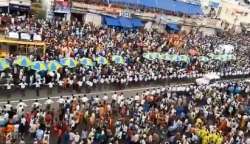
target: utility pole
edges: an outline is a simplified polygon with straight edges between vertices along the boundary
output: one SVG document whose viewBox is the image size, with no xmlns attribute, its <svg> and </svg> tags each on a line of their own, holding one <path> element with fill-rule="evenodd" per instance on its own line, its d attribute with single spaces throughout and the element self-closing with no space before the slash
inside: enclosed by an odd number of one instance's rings
<svg viewBox="0 0 250 144">
<path fill-rule="evenodd" d="M 9 15 L 10 11 L 10 0 L 8 0 L 8 11 L 7 9 Z"/>
</svg>

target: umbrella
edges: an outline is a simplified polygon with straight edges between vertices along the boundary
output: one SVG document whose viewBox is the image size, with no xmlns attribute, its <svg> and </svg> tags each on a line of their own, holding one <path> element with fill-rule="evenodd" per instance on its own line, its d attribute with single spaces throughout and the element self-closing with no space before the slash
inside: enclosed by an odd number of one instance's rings
<svg viewBox="0 0 250 144">
<path fill-rule="evenodd" d="M 112 57 L 112 61 L 113 61 L 117 64 L 125 64 L 125 61 L 123 57 L 118 55 L 113 55 Z"/>
<path fill-rule="evenodd" d="M 208 56 L 212 59 L 213 59 L 217 56 L 215 54 L 211 53 L 209 53 Z"/>
<path fill-rule="evenodd" d="M 154 59 L 151 53 L 144 53 L 143 55 L 143 59 L 144 58 L 148 60 L 154 60 Z"/>
<path fill-rule="evenodd" d="M 60 98 L 55 102 L 61 103 L 59 104 L 64 104 L 65 102 L 66 101 L 62 98 Z"/>
<path fill-rule="evenodd" d="M 178 55 L 174 54 L 172 55 L 171 56 L 171 61 L 180 61 L 180 57 Z"/>
<path fill-rule="evenodd" d="M 16 60 L 15 59 L 14 64 L 24 67 L 28 67 L 32 65 L 32 62 L 28 57 L 24 56 L 18 56 Z"/>
<path fill-rule="evenodd" d="M 73 68 L 77 66 L 78 62 L 72 58 L 63 58 L 61 59 L 60 60 L 60 64 L 63 64 L 61 65 L 66 66 L 70 68 Z"/>
<path fill-rule="evenodd" d="M 157 52 L 155 52 L 151 53 L 151 54 L 154 60 L 155 59 L 160 59 L 161 58 L 161 54 Z"/>
<path fill-rule="evenodd" d="M 195 80 L 197 85 L 206 85 L 210 83 L 210 80 L 205 78 L 199 78 Z"/>
<path fill-rule="evenodd" d="M 49 99 L 47 99 L 44 104 L 47 105 L 53 104 L 55 102 L 53 100 Z"/>
<path fill-rule="evenodd" d="M 2 116 L 0 116 L 0 126 L 3 126 L 7 124 L 8 123 L 8 119 L 7 119 Z"/>
<path fill-rule="evenodd" d="M 234 57 L 236 56 L 225 54 L 221 54 L 223 55 L 214 55 L 213 59 L 225 62 L 225 61 L 229 61 L 236 58 Z"/>
<path fill-rule="evenodd" d="M 6 59 L 0 58 L 0 71 L 4 71 L 6 69 L 10 67 L 9 63 Z"/>
<path fill-rule="evenodd" d="M 108 64 L 108 60 L 104 57 L 102 56 L 100 56 L 95 59 L 99 65 L 100 64 L 103 65 Z"/>
<path fill-rule="evenodd" d="M 226 61 L 235 60 L 237 58 L 233 55 L 229 54 L 222 54 L 224 55 L 220 55 L 220 60 L 222 61 Z"/>
<path fill-rule="evenodd" d="M 177 59 L 177 60 L 185 62 L 189 62 L 190 60 L 190 58 L 186 55 L 179 55 Z"/>
<path fill-rule="evenodd" d="M 108 100 L 108 96 L 106 94 L 103 98 L 103 100 L 107 101 Z"/>
<path fill-rule="evenodd" d="M 204 62 L 208 62 L 209 60 L 209 58 L 205 56 L 202 56 L 198 57 L 198 60 Z"/>
<path fill-rule="evenodd" d="M 84 65 L 85 66 L 92 66 L 90 67 L 94 66 L 93 61 L 89 58 L 81 58 L 80 60 L 80 64 Z"/>
<path fill-rule="evenodd" d="M 245 82 L 250 83 L 250 79 L 246 79 Z"/>
<path fill-rule="evenodd" d="M 87 97 L 83 97 L 81 98 L 82 102 L 87 102 L 89 99 Z"/>
<path fill-rule="evenodd" d="M 161 54 L 160 59 L 166 60 L 167 61 L 171 61 L 172 60 L 172 56 L 170 54 L 166 53 L 165 54 Z"/>
<path fill-rule="evenodd" d="M 58 61 L 54 60 L 53 61 L 49 61 L 47 64 L 47 67 L 48 71 L 56 71 L 60 68 L 62 67 L 60 63 Z"/>
<path fill-rule="evenodd" d="M 40 71 L 47 71 L 47 69 L 46 64 L 42 61 L 34 61 L 36 62 L 32 62 L 31 69 L 35 70 L 39 72 Z"/>
<path fill-rule="evenodd" d="M 220 79 L 220 76 L 217 74 L 213 72 L 209 73 L 208 73 L 203 76 L 205 78 L 209 80 Z"/>
<path fill-rule="evenodd" d="M 212 55 L 211 58 L 215 60 L 223 61 L 223 57 L 220 55 Z"/>
</svg>

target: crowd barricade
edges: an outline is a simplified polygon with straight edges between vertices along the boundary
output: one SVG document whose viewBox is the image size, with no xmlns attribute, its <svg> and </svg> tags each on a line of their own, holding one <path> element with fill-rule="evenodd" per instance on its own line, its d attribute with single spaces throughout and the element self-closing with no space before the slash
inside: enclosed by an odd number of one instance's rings
<svg viewBox="0 0 250 144">
<path fill-rule="evenodd" d="M 180 78 L 171 78 L 163 80 L 152 80 L 145 82 L 131 82 L 123 84 L 112 83 L 110 84 L 97 84 L 91 87 L 90 87 L 85 84 L 82 86 L 80 90 L 72 87 L 63 88 L 57 85 L 54 86 L 52 94 L 46 96 L 62 95 L 70 93 L 73 94 L 78 95 L 82 95 L 95 92 L 102 92 L 104 93 L 108 91 L 117 91 L 127 89 L 138 89 L 138 90 L 149 87 L 153 87 L 166 86 L 172 84 L 176 85 L 187 84 L 195 84 L 195 80 L 199 77 L 197 75 L 196 77 L 192 77 L 186 78 L 188 77 Z M 213 81 L 221 81 L 236 80 L 245 79 L 250 77 L 250 73 L 248 72 L 247 74 L 237 75 L 232 75 L 228 76 L 224 75 L 221 76 L 221 79 Z M 41 94 L 41 95 L 46 94 L 48 94 L 48 89 L 50 89 L 46 86 L 41 86 L 39 90 Z M 24 90 L 27 91 L 29 95 L 36 95 L 36 91 L 32 87 L 28 87 Z M 13 95 L 17 94 L 22 90 L 18 87 L 20 86 L 16 86 L 12 88 L 11 92 L 13 92 Z M 6 86 L 4 84 L 0 84 L 0 91 L 2 91 L 2 92 L 6 90 Z"/>
</svg>

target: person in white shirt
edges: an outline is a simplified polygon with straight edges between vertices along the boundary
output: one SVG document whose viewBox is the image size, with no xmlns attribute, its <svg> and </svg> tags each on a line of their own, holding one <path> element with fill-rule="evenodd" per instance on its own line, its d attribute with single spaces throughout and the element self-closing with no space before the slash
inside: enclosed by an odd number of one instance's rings
<svg viewBox="0 0 250 144">
<path fill-rule="evenodd" d="M 50 97 L 48 97 L 48 98 L 45 102 L 44 104 L 45 104 L 48 110 L 50 110 L 51 104 L 55 103 L 54 102 L 54 101 L 50 99 Z"/>
<path fill-rule="evenodd" d="M 40 95 L 39 91 L 40 87 L 40 84 L 42 84 L 38 81 L 37 80 L 34 84 L 36 89 L 36 96 L 39 97 Z"/>
<path fill-rule="evenodd" d="M 19 102 L 16 107 L 18 109 L 19 108 L 24 109 L 22 108 L 29 106 L 20 99 Z"/>
<path fill-rule="evenodd" d="M 89 93 L 90 92 L 92 87 L 93 87 L 93 82 L 90 80 L 86 82 L 86 83 L 88 87 L 86 88 L 86 92 Z"/>
<path fill-rule="evenodd" d="M 60 97 L 56 102 L 60 103 L 59 104 L 59 109 L 63 108 L 65 104 L 66 101 L 65 100 L 61 95 Z"/>
<path fill-rule="evenodd" d="M 15 85 L 8 82 L 9 83 L 5 84 L 6 88 L 6 96 L 9 97 L 11 96 L 12 90 L 12 86 L 13 86 Z"/>
<path fill-rule="evenodd" d="M 138 93 L 137 93 L 134 98 L 135 101 L 139 101 L 140 99 L 140 97 Z"/>
<path fill-rule="evenodd" d="M 118 96 L 116 92 L 114 92 L 114 94 L 112 96 L 112 103 L 116 103 L 117 99 L 117 95 Z"/>
<path fill-rule="evenodd" d="M 73 79 L 69 78 L 68 77 L 68 82 L 70 90 L 73 90 L 73 83 L 74 83 Z"/>
<path fill-rule="evenodd" d="M 7 101 L 7 104 L 4 105 L 5 109 L 3 110 L 7 111 L 11 111 L 12 107 L 12 104 L 11 106 L 10 101 Z"/>
<path fill-rule="evenodd" d="M 25 89 L 27 84 L 26 83 L 22 81 L 23 82 L 19 83 L 20 89 L 21 87 L 21 92 L 22 96 L 25 96 Z"/>
<path fill-rule="evenodd" d="M 81 93 L 81 88 L 83 84 L 83 83 L 80 79 L 77 83 L 77 92 L 80 93 Z"/>
<path fill-rule="evenodd" d="M 58 93 L 62 92 L 61 91 L 62 88 L 63 90 L 63 84 L 64 84 L 63 80 L 59 80 L 57 81 L 58 85 Z"/>
<path fill-rule="evenodd" d="M 76 134 L 74 136 L 74 141 L 75 143 L 79 143 L 80 139 L 80 136 L 78 132 L 76 132 Z"/>
<path fill-rule="evenodd" d="M 49 88 L 48 91 L 48 95 L 52 95 L 52 92 L 54 84 L 53 82 L 50 82 L 47 84 Z"/>
<path fill-rule="evenodd" d="M 118 97 L 117 100 L 117 102 L 120 106 L 120 103 L 124 100 L 124 96 L 122 92 Z"/>
<path fill-rule="evenodd" d="M 32 104 L 32 108 L 37 109 L 41 106 L 43 105 L 37 101 L 39 100 L 34 100 L 36 101 Z"/>
</svg>

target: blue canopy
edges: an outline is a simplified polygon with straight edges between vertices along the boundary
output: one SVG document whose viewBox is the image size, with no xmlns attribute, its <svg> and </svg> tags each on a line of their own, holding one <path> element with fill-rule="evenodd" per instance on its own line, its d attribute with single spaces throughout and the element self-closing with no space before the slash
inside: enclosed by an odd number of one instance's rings
<svg viewBox="0 0 250 144">
<path fill-rule="evenodd" d="M 180 26 L 178 24 L 174 23 L 167 23 L 166 26 L 166 28 L 168 28 L 172 30 L 177 32 L 180 31 Z"/>
<path fill-rule="evenodd" d="M 120 17 L 119 19 L 121 27 L 128 28 L 132 28 L 133 26 L 130 19 L 124 17 Z"/>
<path fill-rule="evenodd" d="M 121 4 L 136 5 L 144 7 L 152 8 L 156 8 L 165 10 L 169 11 L 178 12 L 190 15 L 203 15 L 203 14 L 202 10 L 201 5 L 197 4 L 193 4 L 180 1 L 172 0 L 106 0 L 110 3 L 116 3 Z"/>
<path fill-rule="evenodd" d="M 120 26 L 120 21 L 118 19 L 106 16 L 105 19 L 106 25 L 111 26 Z"/>
<path fill-rule="evenodd" d="M 111 26 L 119 27 L 128 28 L 133 28 L 142 27 L 143 25 L 142 21 L 139 19 L 134 19 L 136 18 L 131 19 L 123 17 L 113 18 L 115 17 L 106 16 L 104 17 L 106 25 Z"/>
</svg>

